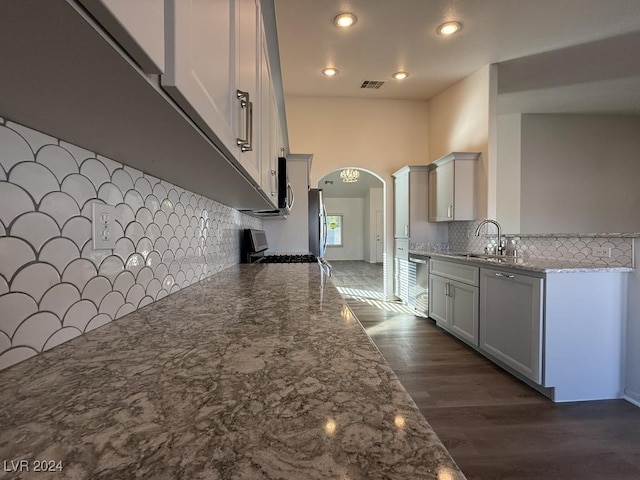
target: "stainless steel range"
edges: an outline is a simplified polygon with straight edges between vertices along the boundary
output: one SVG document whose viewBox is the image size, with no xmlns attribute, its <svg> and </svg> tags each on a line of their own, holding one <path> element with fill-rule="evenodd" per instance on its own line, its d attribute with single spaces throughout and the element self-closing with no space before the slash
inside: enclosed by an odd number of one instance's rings
<svg viewBox="0 0 640 480">
<path fill-rule="evenodd" d="M 265 252 L 268 248 L 267 238 L 264 230 L 250 229 L 245 228 L 241 244 L 241 263 L 316 263 L 317 259 L 315 255 L 311 254 L 298 254 L 288 255 L 284 254 L 278 255 L 265 255 Z"/>
</svg>

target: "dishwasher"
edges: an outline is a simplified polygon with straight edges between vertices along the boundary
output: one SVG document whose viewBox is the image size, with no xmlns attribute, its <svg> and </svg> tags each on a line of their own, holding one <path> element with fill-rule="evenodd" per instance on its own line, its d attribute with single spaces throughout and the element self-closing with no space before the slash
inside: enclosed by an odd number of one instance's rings
<svg viewBox="0 0 640 480">
<path fill-rule="evenodd" d="M 412 286 L 414 290 L 412 297 L 415 298 L 414 309 L 417 315 L 425 317 L 429 317 L 429 257 L 410 255 L 409 261 L 415 264 L 415 282 Z"/>
</svg>

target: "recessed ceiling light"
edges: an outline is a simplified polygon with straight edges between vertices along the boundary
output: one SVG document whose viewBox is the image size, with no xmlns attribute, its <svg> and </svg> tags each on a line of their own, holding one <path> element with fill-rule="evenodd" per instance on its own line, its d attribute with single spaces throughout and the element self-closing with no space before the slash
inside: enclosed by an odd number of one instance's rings
<svg viewBox="0 0 640 480">
<path fill-rule="evenodd" d="M 452 22 L 447 22 L 440 25 L 437 29 L 437 33 L 441 35 L 451 35 L 458 32 L 462 27 L 461 23 L 454 21 L 450 21 Z"/>
<path fill-rule="evenodd" d="M 357 19 L 355 15 L 350 13 L 344 13 L 337 15 L 334 19 L 334 23 L 337 27 L 344 28 L 351 27 L 356 23 Z"/>
<path fill-rule="evenodd" d="M 410 75 L 406 72 L 402 71 L 398 71 L 393 74 L 392 77 L 398 80 L 402 80 L 408 77 Z"/>
<path fill-rule="evenodd" d="M 336 75 L 340 72 L 338 70 L 332 67 L 330 67 L 322 70 L 322 73 L 326 76 L 327 76 L 331 77 Z"/>
</svg>

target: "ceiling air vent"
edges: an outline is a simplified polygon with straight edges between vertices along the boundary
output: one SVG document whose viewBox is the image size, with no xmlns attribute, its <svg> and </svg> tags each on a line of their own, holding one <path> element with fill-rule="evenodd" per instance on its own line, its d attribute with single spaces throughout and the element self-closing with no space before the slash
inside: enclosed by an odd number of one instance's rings
<svg viewBox="0 0 640 480">
<path fill-rule="evenodd" d="M 362 89 L 378 89 L 386 82 L 382 81 L 376 81 L 364 80 L 360 87 Z"/>
</svg>

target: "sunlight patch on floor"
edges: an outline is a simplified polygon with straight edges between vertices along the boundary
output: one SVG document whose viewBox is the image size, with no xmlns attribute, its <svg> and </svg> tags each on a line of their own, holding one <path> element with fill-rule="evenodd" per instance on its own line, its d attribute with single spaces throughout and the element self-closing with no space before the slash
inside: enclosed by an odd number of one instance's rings
<svg viewBox="0 0 640 480">
<path fill-rule="evenodd" d="M 345 297 L 349 297 L 358 299 L 363 298 L 373 299 L 380 300 L 384 300 L 384 296 L 382 292 L 377 291 L 360 289 L 348 287 L 336 287 L 340 294 Z"/>
</svg>

